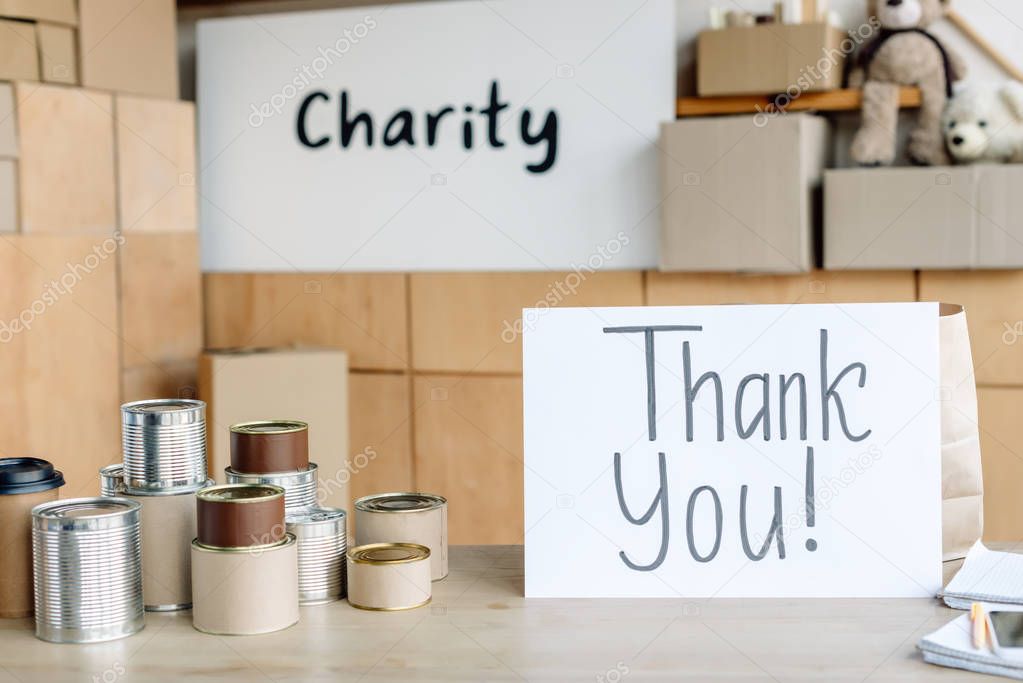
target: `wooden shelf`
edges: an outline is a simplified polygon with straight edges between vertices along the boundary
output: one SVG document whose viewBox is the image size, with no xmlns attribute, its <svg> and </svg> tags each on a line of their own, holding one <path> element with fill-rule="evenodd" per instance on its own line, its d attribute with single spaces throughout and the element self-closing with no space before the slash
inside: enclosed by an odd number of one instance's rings
<svg viewBox="0 0 1023 683">
<path fill-rule="evenodd" d="M 774 96 L 744 95 L 740 96 L 708 97 L 685 97 L 677 99 L 677 117 L 707 116 L 763 112 L 775 110 Z M 857 111 L 861 105 L 861 89 L 840 89 L 831 91 L 804 93 L 784 106 L 784 111 Z M 920 103 L 920 90 L 915 87 L 901 87 L 900 92 L 900 107 L 918 107 Z"/>
</svg>

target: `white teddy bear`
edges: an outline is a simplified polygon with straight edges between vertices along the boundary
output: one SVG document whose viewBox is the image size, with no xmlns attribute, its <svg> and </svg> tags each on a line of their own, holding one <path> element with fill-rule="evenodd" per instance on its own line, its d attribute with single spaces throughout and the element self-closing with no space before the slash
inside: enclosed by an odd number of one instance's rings
<svg viewBox="0 0 1023 683">
<path fill-rule="evenodd" d="M 942 127 L 949 152 L 958 164 L 987 161 L 1000 162 L 1023 162 L 1023 84 L 1015 81 L 1009 81 L 1002 84 L 967 83 L 957 88 L 944 109 L 942 120 Z"/>
</svg>

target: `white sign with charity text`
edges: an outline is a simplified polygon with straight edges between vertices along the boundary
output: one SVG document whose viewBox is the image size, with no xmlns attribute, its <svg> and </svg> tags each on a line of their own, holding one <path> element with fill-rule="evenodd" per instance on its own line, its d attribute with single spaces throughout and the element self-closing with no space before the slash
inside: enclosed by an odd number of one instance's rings
<svg viewBox="0 0 1023 683">
<path fill-rule="evenodd" d="M 675 4 L 670 0 L 621 0 L 599 4 L 585 0 L 460 0 L 201 20 L 197 28 L 197 110 L 199 115 L 202 265 L 205 271 L 549 270 L 646 268 L 656 266 L 660 195 L 656 144 L 661 123 L 675 119 Z"/>
</svg>

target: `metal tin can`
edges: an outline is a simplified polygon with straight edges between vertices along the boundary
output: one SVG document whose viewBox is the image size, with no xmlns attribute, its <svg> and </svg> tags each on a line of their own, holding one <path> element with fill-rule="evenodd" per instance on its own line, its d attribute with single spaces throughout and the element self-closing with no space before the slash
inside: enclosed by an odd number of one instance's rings
<svg viewBox="0 0 1023 683">
<path fill-rule="evenodd" d="M 441 496 L 427 493 L 397 492 L 370 495 L 356 500 L 354 505 L 356 545 L 364 545 L 377 543 L 400 542 L 424 545 L 431 550 L 432 580 L 442 580 L 448 573 L 447 500 Z"/>
<path fill-rule="evenodd" d="M 281 542 L 266 548 L 215 549 L 204 547 L 196 541 L 192 543 L 193 627 L 199 631 L 223 635 L 250 635 L 274 632 L 295 624 L 299 619 L 297 542 L 293 535 L 288 534 Z"/>
<path fill-rule="evenodd" d="M 412 609 L 429 603 L 432 596 L 430 550 L 423 545 L 406 543 L 379 543 L 356 547 L 350 550 L 347 557 L 348 601 L 355 608 L 378 611 L 392 611 Z"/>
<path fill-rule="evenodd" d="M 299 602 L 306 605 L 323 603 L 336 600 L 345 596 L 346 552 L 347 541 L 346 532 L 346 514 L 344 510 L 333 508 L 310 508 L 287 515 L 286 520 L 287 531 L 296 537 L 298 544 L 298 578 Z"/>
<path fill-rule="evenodd" d="M 99 469 L 100 489 L 100 495 L 104 497 L 115 497 L 121 495 L 125 492 L 124 479 L 124 470 L 123 463 L 115 463 Z"/>
<path fill-rule="evenodd" d="M 0 458 L 0 566 L 0 618 L 15 618 L 31 616 L 33 609 L 32 509 L 41 504 L 57 500 L 60 487 L 65 484 L 62 473 L 54 468 L 50 462 L 35 458 Z"/>
<path fill-rule="evenodd" d="M 288 511 L 294 511 L 315 506 L 317 502 L 317 464 L 309 463 L 308 467 L 303 470 L 286 472 L 255 474 L 237 472 L 231 467 L 225 468 L 226 480 L 230 483 L 260 484 L 278 486 L 285 490 L 285 506 Z"/>
<path fill-rule="evenodd" d="M 249 548 L 270 546 L 278 543 L 286 536 L 284 490 L 278 486 L 259 484 L 225 484 L 202 489 L 196 494 L 197 520 L 197 542 L 206 548 Z"/>
<path fill-rule="evenodd" d="M 140 505 L 128 499 L 95 497 L 55 501 L 36 506 L 32 511 L 36 636 L 45 641 L 67 643 L 90 643 L 116 639 L 136 633 L 144 627 L 141 556 Z"/>
<path fill-rule="evenodd" d="M 308 425 L 304 422 L 293 420 L 275 420 L 238 423 L 230 427 L 231 469 L 241 473 L 265 473 L 304 470 L 308 467 Z"/>
<path fill-rule="evenodd" d="M 122 405 L 122 437 L 125 483 L 127 492 L 143 494 L 153 492 L 202 488 L 207 480 L 207 469 L 205 403 L 197 400 L 181 399 L 160 399 L 133 402 Z"/>
</svg>

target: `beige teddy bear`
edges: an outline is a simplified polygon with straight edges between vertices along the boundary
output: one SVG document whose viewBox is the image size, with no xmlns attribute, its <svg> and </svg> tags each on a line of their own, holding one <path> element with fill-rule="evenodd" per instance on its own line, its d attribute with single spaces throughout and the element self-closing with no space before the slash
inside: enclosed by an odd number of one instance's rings
<svg viewBox="0 0 1023 683">
<path fill-rule="evenodd" d="M 948 149 L 957 163 L 987 162 L 1023 162 L 1023 84 L 1014 80 L 998 84 L 986 83 L 974 83 L 960 84 L 945 109 L 942 124 Z"/>
<path fill-rule="evenodd" d="M 910 135 L 906 156 L 914 163 L 924 165 L 942 165 L 950 162 L 941 127 L 941 116 L 947 100 L 951 97 L 953 83 L 965 76 L 965 66 L 960 58 L 924 29 L 944 14 L 947 0 L 870 0 L 867 5 L 870 16 L 875 17 L 880 28 L 876 37 L 861 48 L 854 63 L 855 69 L 850 78 L 850 86 L 857 87 L 862 83 L 863 92 L 861 125 L 851 145 L 851 156 L 858 164 L 871 166 L 891 164 L 896 155 L 896 138 L 900 86 L 919 86 L 921 93 L 921 103 L 915 128 Z"/>
</svg>

